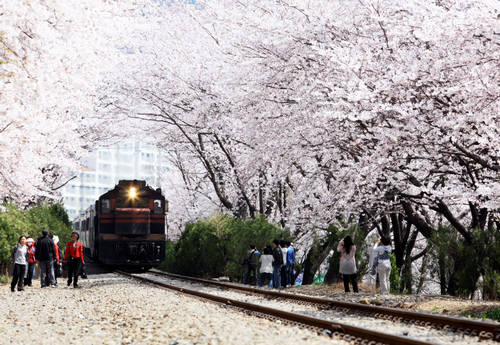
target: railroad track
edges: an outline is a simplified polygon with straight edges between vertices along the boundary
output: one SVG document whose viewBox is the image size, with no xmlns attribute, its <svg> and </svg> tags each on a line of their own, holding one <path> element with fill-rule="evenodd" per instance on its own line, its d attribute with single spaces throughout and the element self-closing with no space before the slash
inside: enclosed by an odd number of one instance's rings
<svg viewBox="0 0 500 345">
<path fill-rule="evenodd" d="M 215 295 L 191 289 L 184 288 L 138 275 L 116 270 L 115 273 L 119 274 L 144 282 L 204 299 L 215 302 L 220 303 L 224 306 L 237 308 L 245 312 L 250 315 L 262 316 L 272 319 L 279 319 L 289 323 L 314 329 L 334 337 L 338 337 L 356 344 L 367 344 L 371 345 L 380 344 L 401 345 L 399 344 L 418 345 L 429 345 L 433 343 L 418 340 L 407 337 L 403 337 L 375 331 L 338 322 L 312 317 L 300 314 L 237 300 Z"/>
<path fill-rule="evenodd" d="M 333 309 L 335 308 L 358 312 L 378 318 L 384 318 L 395 321 L 409 322 L 417 325 L 455 331 L 472 336 L 477 336 L 481 339 L 487 340 L 490 339 L 500 342 L 500 324 L 493 322 L 474 320 L 464 318 L 440 315 L 403 309 L 369 305 L 360 303 L 349 302 L 333 300 L 333 299 L 302 295 L 273 290 L 266 290 L 248 286 L 185 276 L 174 274 L 156 270 L 149 272 L 157 275 L 162 276 L 216 286 L 277 298 L 314 304 L 324 308 Z"/>
</svg>

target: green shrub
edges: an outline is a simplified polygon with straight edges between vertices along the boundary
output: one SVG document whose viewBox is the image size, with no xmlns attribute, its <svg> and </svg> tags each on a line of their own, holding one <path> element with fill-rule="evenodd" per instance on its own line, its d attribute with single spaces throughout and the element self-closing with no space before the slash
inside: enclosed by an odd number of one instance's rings
<svg viewBox="0 0 500 345">
<path fill-rule="evenodd" d="M 165 254 L 165 258 L 158 268 L 165 271 L 174 272 L 176 271 L 175 266 L 175 246 L 176 246 L 175 242 L 171 241 L 167 241 L 166 244 Z"/>
<path fill-rule="evenodd" d="M 396 264 L 396 257 L 394 251 L 390 256 L 391 266 L 391 270 L 389 279 L 390 281 L 390 289 L 391 293 L 399 293 L 401 284 L 400 271 Z"/>
<path fill-rule="evenodd" d="M 462 317 L 463 316 L 472 317 L 478 318 L 489 319 L 500 322 L 500 308 L 491 308 L 493 309 L 489 309 L 484 313 L 482 315 L 474 313 L 466 312 L 461 312 Z"/>
<path fill-rule="evenodd" d="M 193 276 L 210 277 L 222 275 L 224 268 L 224 249 L 223 244 L 216 235 L 216 229 L 214 225 L 207 221 L 200 221 L 194 224 L 187 224 L 185 229 L 180 238 L 177 242 L 175 248 L 175 272 Z"/>
<path fill-rule="evenodd" d="M 240 281 L 246 271 L 246 266 L 242 265 L 249 249 L 249 244 L 254 243 L 260 251 L 275 238 L 291 240 L 289 232 L 281 230 L 278 226 L 270 223 L 263 217 L 258 217 L 245 221 L 225 215 L 218 215 L 205 220 L 201 220 L 193 224 L 187 224 L 180 238 L 175 242 L 168 242 L 166 248 L 166 258 L 159 268 L 173 272 L 188 275 L 208 277 L 227 275 L 233 280 Z"/>
<path fill-rule="evenodd" d="M 467 298 L 473 294 L 477 288 L 482 289 L 485 299 L 498 299 L 500 296 L 500 233 L 494 229 L 476 229 L 472 234 L 472 239 L 471 243 L 467 243 L 453 228 L 445 227 L 439 227 L 438 231 L 434 234 L 430 241 L 431 247 L 431 255 L 437 264 L 431 274 L 435 277 L 439 277 L 441 284 L 441 292 L 456 295 L 462 296 Z M 476 285 L 481 273 L 484 277 L 482 286 Z"/>
<path fill-rule="evenodd" d="M 71 225 L 66 212 L 62 206 L 58 204 L 50 204 L 42 205 L 26 210 L 21 210 L 16 206 L 7 204 L 3 205 L 7 211 L 0 213 L 0 273 L 5 273 L 10 263 L 10 258 L 11 250 L 16 243 L 21 235 L 31 236 L 36 240 L 41 234 L 42 229 L 47 229 L 55 235 L 59 236 L 61 245 L 65 240 L 69 240 L 69 235 L 71 232 Z"/>
</svg>

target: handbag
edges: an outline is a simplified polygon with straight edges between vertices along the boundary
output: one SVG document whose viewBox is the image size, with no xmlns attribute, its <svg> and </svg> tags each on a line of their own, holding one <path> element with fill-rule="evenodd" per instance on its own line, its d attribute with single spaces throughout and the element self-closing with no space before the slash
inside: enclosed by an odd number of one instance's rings
<svg viewBox="0 0 500 345">
<path fill-rule="evenodd" d="M 61 277 L 63 272 L 62 273 L 63 269 L 62 271 L 62 265 L 60 263 L 56 263 L 58 264 L 55 264 L 54 271 L 56 277 Z"/>
</svg>

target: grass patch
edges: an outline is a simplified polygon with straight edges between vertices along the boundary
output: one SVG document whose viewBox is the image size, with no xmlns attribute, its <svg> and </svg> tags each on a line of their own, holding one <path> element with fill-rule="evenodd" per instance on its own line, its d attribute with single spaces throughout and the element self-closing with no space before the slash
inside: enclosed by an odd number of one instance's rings
<svg viewBox="0 0 500 345">
<path fill-rule="evenodd" d="M 491 308 L 493 309 L 488 309 L 485 313 L 481 314 L 472 313 L 468 312 L 462 312 L 461 314 L 462 316 L 473 317 L 478 318 L 489 319 L 500 322 L 500 308 Z"/>
<path fill-rule="evenodd" d="M 10 280 L 8 276 L 6 275 L 0 275 L 0 284 L 5 284 L 9 283 L 9 279 Z"/>
</svg>

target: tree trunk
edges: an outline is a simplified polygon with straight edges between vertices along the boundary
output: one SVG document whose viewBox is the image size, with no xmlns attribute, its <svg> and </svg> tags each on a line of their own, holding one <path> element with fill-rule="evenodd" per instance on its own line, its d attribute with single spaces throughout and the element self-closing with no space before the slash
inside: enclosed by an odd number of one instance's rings
<svg viewBox="0 0 500 345">
<path fill-rule="evenodd" d="M 444 253 L 439 253 L 439 257 L 438 261 L 439 269 L 440 287 L 440 291 L 441 295 L 445 295 L 447 291 L 447 287 L 446 272 L 445 262 Z"/>
<path fill-rule="evenodd" d="M 318 243 L 314 244 L 308 253 L 304 262 L 304 268 L 303 285 L 308 285 L 314 283 L 314 276 L 316 272 L 319 268 L 321 264 L 326 258 L 331 248 L 331 241 L 328 241 L 326 238 L 323 243 Z"/>
</svg>

